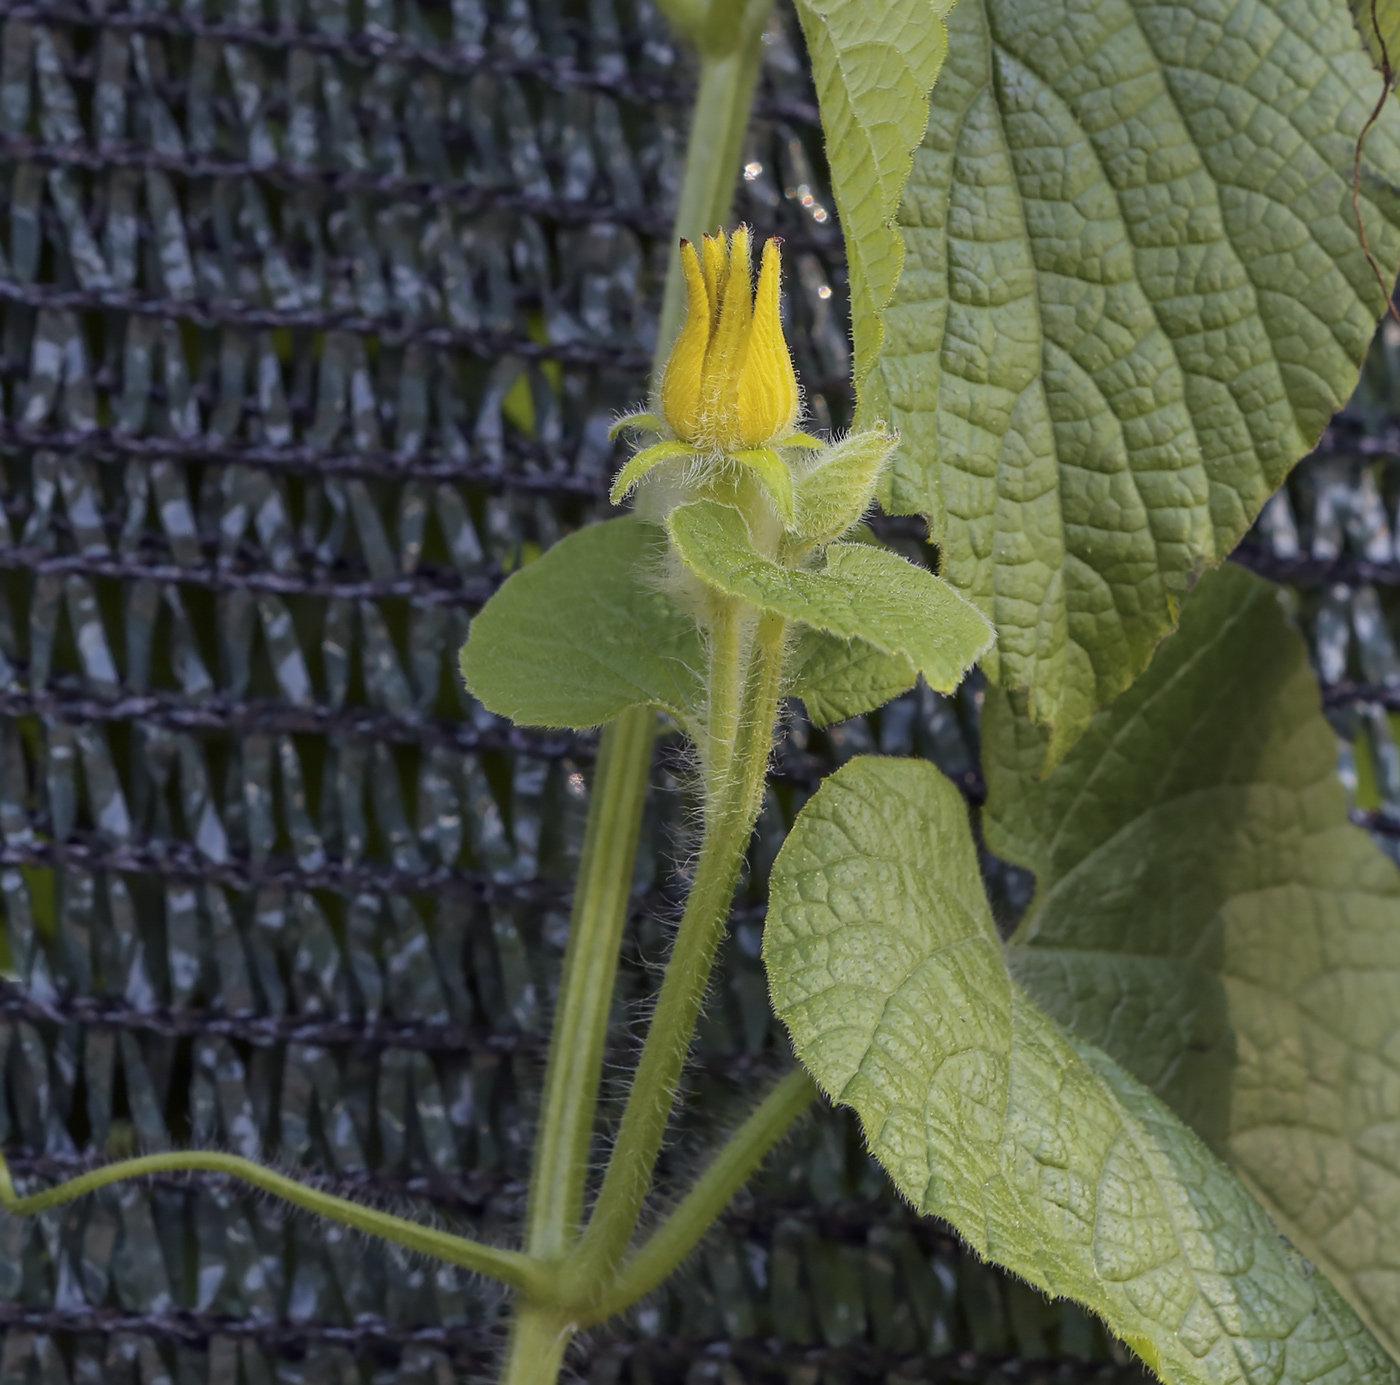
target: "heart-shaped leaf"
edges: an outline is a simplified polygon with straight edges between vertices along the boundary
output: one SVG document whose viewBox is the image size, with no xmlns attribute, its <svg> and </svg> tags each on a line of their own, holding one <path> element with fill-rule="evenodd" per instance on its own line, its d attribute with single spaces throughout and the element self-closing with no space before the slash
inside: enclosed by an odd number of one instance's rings
<svg viewBox="0 0 1400 1385">
<path fill-rule="evenodd" d="M 774 866 L 764 952 L 773 998 L 804 1064 L 832 1098 L 856 1109 L 872 1151 L 916 1208 L 949 1220 L 975 1248 L 1050 1293 L 1072 1297 L 1091 1308 L 1168 1383 L 1230 1385 L 1258 1378 L 1285 1385 L 1331 1379 L 1351 1385 L 1395 1385 L 1400 1372 L 1331 1286 L 1288 1248 L 1244 1186 L 1167 1107 L 1101 1051 L 1061 1029 L 1011 979 L 990 917 L 963 800 L 935 768 L 923 762 L 859 758 L 831 777 L 803 809 Z"/>
<path fill-rule="evenodd" d="M 1170 1103 L 1237 1166 L 1295 1242 L 1341 1286 L 1393 1352 L 1400 1349 L 1400 871 L 1349 818 L 1336 770 L 1336 737 L 1322 714 L 1303 638 L 1288 622 L 1270 585 L 1233 566 L 1207 576 L 1184 605 L 1181 629 L 1164 643 L 1145 675 L 1095 721 L 1056 773 L 1038 783 L 1042 734 L 1000 694 L 989 695 L 984 723 L 984 759 L 990 794 L 984 825 L 992 850 L 1036 871 L 1037 894 L 1008 954 L 1012 971 L 1048 1011 L 1109 1053 Z"/>
<path fill-rule="evenodd" d="M 999 638 L 986 669 L 1003 686 L 1029 688 L 1032 719 L 1051 728 L 1051 763 L 1145 667 L 1200 566 L 1222 561 L 1354 387 L 1385 298 L 1364 253 L 1350 199 L 1355 142 L 1380 90 L 1343 0 L 962 0 L 949 15 L 950 53 L 931 97 L 929 124 L 899 211 L 905 265 L 885 319 L 880 364 L 866 380 L 861 415 L 888 419 L 903 435 L 884 497 L 887 508 L 925 513 L 942 553 L 942 575 L 992 618 Z M 1400 256 L 1399 206 L 1369 179 L 1362 205 L 1371 244 L 1390 282 Z M 1400 111 L 1393 101 L 1366 142 L 1367 164 L 1384 173 L 1400 169 Z"/>
</svg>

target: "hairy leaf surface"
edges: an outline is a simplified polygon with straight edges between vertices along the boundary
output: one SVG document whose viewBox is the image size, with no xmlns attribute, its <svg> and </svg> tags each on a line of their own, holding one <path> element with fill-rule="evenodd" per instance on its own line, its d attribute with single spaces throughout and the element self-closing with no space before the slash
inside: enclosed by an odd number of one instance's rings
<svg viewBox="0 0 1400 1385">
<path fill-rule="evenodd" d="M 983 751 L 990 794 L 984 823 L 992 850 L 1037 872 L 1037 896 L 1008 953 L 1012 972 L 1053 1015 L 1108 1052 L 1170 1103 L 1237 1166 L 1297 1244 L 1337 1281 L 1393 1352 L 1400 1352 L 1400 871 L 1349 818 L 1336 770 L 1336 738 L 1322 715 L 1303 637 L 1287 623 L 1273 587 L 1233 567 L 1208 575 L 1184 605 L 1181 631 L 1164 643 L 1145 676 L 1098 718 L 1056 773 L 1037 783 L 1041 736 L 1003 694 L 988 699 Z"/>
<path fill-rule="evenodd" d="M 949 1220 L 978 1250 L 1046 1290 L 1087 1304 L 1168 1382 L 1394 1382 L 1400 1374 L 1344 1302 L 1281 1241 L 1262 1208 L 1220 1160 L 1152 1094 L 1100 1050 L 1064 1030 L 1032 1001 L 1008 973 L 984 894 L 964 803 L 951 784 L 925 762 L 859 759 L 829 778 L 802 812 L 774 867 L 764 951 L 773 998 L 802 1060 L 833 1099 L 855 1107 L 873 1152 L 916 1207 Z"/>
<path fill-rule="evenodd" d="M 660 587 L 665 539 L 659 528 L 627 516 L 586 527 L 551 547 L 541 558 L 512 575 L 475 618 L 460 660 L 467 687 L 488 709 L 523 725 L 580 729 L 600 725 L 633 706 L 656 705 L 688 725 L 700 694 L 705 658 L 697 625 Z"/>
<path fill-rule="evenodd" d="M 849 271 L 855 383 L 859 389 L 876 360 L 882 337 L 881 315 L 890 301 L 904 260 L 904 246 L 893 223 L 928 116 L 928 98 L 949 47 L 945 19 L 953 0 L 883 0 L 874 6 L 863 0 L 796 0 L 819 101 L 834 192 L 846 246 Z"/>
<path fill-rule="evenodd" d="M 965 0 L 950 13 L 950 47 L 899 216 L 906 257 L 863 406 L 888 418 L 903 435 L 883 496 L 888 508 L 926 513 L 943 552 L 942 574 L 993 619 L 999 638 L 987 670 L 1003 686 L 1029 688 L 1031 717 L 1052 729 L 1049 758 L 1057 761 L 1095 713 L 1144 669 L 1201 564 L 1221 562 L 1354 386 L 1384 298 L 1360 246 L 1349 193 L 1355 141 L 1378 89 L 1343 0 Z M 1393 197 L 1363 204 L 1372 245 L 1392 276 L 1400 253 Z M 1400 168 L 1400 111 L 1390 108 L 1367 142 L 1367 161 L 1381 171 Z"/>
<path fill-rule="evenodd" d="M 666 520 L 675 548 L 690 569 L 711 586 L 796 622 L 848 640 L 860 639 L 885 654 L 905 657 L 937 691 L 951 692 L 986 649 L 991 639 L 990 627 L 979 611 L 931 573 L 886 550 L 860 543 L 832 544 L 826 551 L 826 567 L 821 571 L 787 568 L 755 551 L 744 517 L 737 509 L 711 501 L 699 501 L 676 508 Z"/>
<path fill-rule="evenodd" d="M 801 698 L 809 718 L 818 728 L 875 710 L 912 687 L 918 677 L 915 668 L 905 656 L 885 653 L 862 640 L 847 640 L 807 627 L 800 630 L 787 659 L 785 694 Z"/>
</svg>

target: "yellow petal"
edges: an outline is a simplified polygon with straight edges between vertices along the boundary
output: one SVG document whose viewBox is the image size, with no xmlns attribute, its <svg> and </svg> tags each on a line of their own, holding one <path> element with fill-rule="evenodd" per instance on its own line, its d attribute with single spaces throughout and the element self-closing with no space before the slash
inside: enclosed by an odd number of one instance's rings
<svg viewBox="0 0 1400 1385">
<path fill-rule="evenodd" d="M 729 240 L 729 260 L 718 324 L 709 344 L 704 367 L 705 385 L 701 408 L 701 428 L 711 446 L 721 451 L 733 451 L 738 439 L 738 387 L 747 348 L 752 311 L 752 284 L 747 227 L 741 226 Z"/>
<path fill-rule="evenodd" d="M 790 432 L 796 421 L 800 400 L 798 384 L 782 328 L 780 309 L 780 255 L 777 239 L 769 239 L 764 248 L 748 342 L 737 391 L 738 426 L 741 445 L 750 449 L 777 440 Z"/>
<path fill-rule="evenodd" d="M 729 244 L 725 231 L 721 227 L 713 236 L 706 234 L 703 241 L 705 282 L 709 298 L 711 335 L 717 326 L 720 309 L 727 280 L 729 263 Z"/>
<path fill-rule="evenodd" d="M 679 438 L 693 441 L 699 427 L 706 353 L 711 333 L 711 310 L 702 266 L 694 247 L 688 242 L 681 242 L 681 263 L 687 295 L 687 314 L 685 322 L 664 368 L 661 383 L 661 401 L 665 418 Z"/>
</svg>

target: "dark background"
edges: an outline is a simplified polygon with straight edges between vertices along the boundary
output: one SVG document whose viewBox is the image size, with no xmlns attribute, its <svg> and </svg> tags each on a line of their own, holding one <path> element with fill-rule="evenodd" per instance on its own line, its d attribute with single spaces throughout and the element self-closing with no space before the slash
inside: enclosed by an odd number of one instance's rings
<svg viewBox="0 0 1400 1385">
<path fill-rule="evenodd" d="M 630 0 L 181 0 L 122 8 L 87 4 L 0 5 L 0 889 L 7 982 L 0 984 L 0 1138 L 24 1187 L 130 1152 L 209 1144 L 314 1173 L 324 1186 L 503 1240 L 520 1222 L 534 1109 L 587 804 L 595 738 L 517 732 L 470 702 L 454 671 L 471 614 L 511 568 L 605 509 L 611 419 L 644 398 L 694 73 L 655 12 Z M 434 1385 L 491 1374 L 503 1335 L 494 1288 L 327 1227 L 216 1178 L 194 1177 L 112 1189 L 31 1222 L 0 1217 L 0 1385 Z M 977 1263 L 944 1228 L 901 1207 L 845 1114 L 824 1111 L 799 1129 L 671 1287 L 570 1357 L 579 1374 L 606 1381 L 1127 1380 L 1139 1375 L 1091 1319 Z M 1363 816 L 1392 847 L 1400 840 L 1400 763 L 1385 706 L 1400 706 L 1394 531 L 1400 327 L 1382 332 L 1361 398 L 1262 520 L 1252 562 L 1295 584 Z M 820 774 L 861 750 L 929 756 L 977 798 L 977 680 L 949 700 L 920 689 L 873 716 L 816 734 L 794 712 L 699 1042 L 690 1113 L 666 1165 L 681 1176 L 788 1060 L 758 962 L 766 868 Z M 773 26 L 736 214 L 786 238 L 790 329 L 815 427 L 841 426 L 850 411 L 843 260 L 797 23 L 781 6 Z M 673 741 L 660 747 L 620 984 L 608 1101 L 614 1103 L 678 899 L 676 867 L 695 827 L 685 759 Z M 988 861 L 989 885 L 1007 922 L 1026 899 L 1027 881 Z M 917 524 L 884 521 L 880 531 L 910 556 L 931 561 Z"/>
</svg>

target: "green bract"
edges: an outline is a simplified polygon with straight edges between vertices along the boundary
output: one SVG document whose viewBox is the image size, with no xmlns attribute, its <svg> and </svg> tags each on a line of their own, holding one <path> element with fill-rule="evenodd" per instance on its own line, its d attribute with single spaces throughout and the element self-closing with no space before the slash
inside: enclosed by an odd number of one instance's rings
<svg viewBox="0 0 1400 1385">
<path fill-rule="evenodd" d="M 861 416 L 889 418 L 903 438 L 883 494 L 888 509 L 926 513 L 943 556 L 942 575 L 992 618 L 999 639 L 987 669 L 1001 685 L 1029 688 L 1031 716 L 1052 729 L 1048 757 L 1059 758 L 1098 710 L 1131 683 L 1175 620 L 1176 603 L 1202 565 L 1221 561 L 1352 388 L 1385 298 L 1357 237 L 1350 188 L 1355 141 L 1380 89 L 1342 0 L 965 0 L 949 14 L 949 50 L 899 213 L 904 269 L 885 315 L 879 363 L 864 382 Z M 848 129 L 855 85 L 872 104 L 881 47 L 856 23 L 842 40 L 816 40 L 806 20 L 855 280 L 872 233 L 863 218 L 851 218 L 871 178 Z M 1378 260 L 1393 279 L 1400 248 L 1393 197 L 1377 202 L 1361 203 Z M 1366 144 L 1368 164 L 1392 174 L 1400 165 L 1400 113 L 1391 105 Z M 852 293 L 858 343 L 865 296 Z"/>
<path fill-rule="evenodd" d="M 1336 776 L 1336 738 L 1322 715 L 1304 641 L 1284 617 L 1273 588 L 1235 568 L 1210 575 L 1185 603 L 1181 631 L 1164 644 L 1145 676 L 1098 718 L 1053 776 L 1037 783 L 1042 735 L 1001 696 L 988 699 L 983 753 L 990 791 L 985 831 L 992 850 L 1037 872 L 1036 898 L 1009 951 L 1011 971 L 1048 1011 L 1106 1050 L 1168 1102 L 1235 1164 L 1300 1248 L 1331 1274 L 1393 1351 L 1400 1351 L 1400 1089 L 1396 1048 L 1400 1022 L 1400 871 L 1347 817 L 1346 799 Z"/>
<path fill-rule="evenodd" d="M 916 1208 L 949 1220 L 976 1249 L 1047 1291 L 1086 1303 L 1167 1382 L 1239 1382 L 1263 1372 L 1277 1385 L 1332 1379 L 1363 1385 L 1400 1380 L 1398 1370 L 1334 1290 L 1281 1241 L 1263 1210 L 1234 1176 L 1165 1105 L 1103 1053 L 1051 1020 L 1010 976 L 987 906 L 963 800 L 936 768 L 920 762 L 858 759 L 828 779 L 803 811 L 774 865 L 764 949 L 773 999 L 804 1063 L 829 1095 L 857 1110 L 872 1151 Z"/>
<path fill-rule="evenodd" d="M 831 542 L 846 534 L 868 510 L 880 475 L 898 440 L 880 428 L 854 434 L 841 442 L 812 455 L 796 483 L 796 521 L 790 525 L 796 545 L 805 549 Z"/>
</svg>

